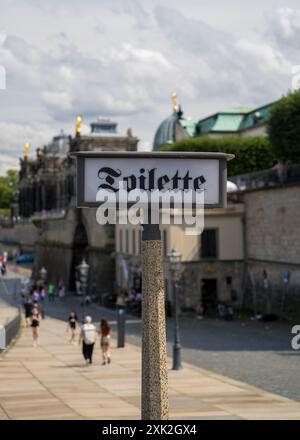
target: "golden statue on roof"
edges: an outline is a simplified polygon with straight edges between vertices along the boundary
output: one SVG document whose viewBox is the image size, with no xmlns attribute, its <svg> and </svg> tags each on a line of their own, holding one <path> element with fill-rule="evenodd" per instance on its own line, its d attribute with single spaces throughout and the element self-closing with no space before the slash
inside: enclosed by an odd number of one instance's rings
<svg viewBox="0 0 300 440">
<path fill-rule="evenodd" d="M 82 115 L 78 115 L 76 119 L 75 129 L 76 135 L 80 135 L 81 131 L 82 121 L 83 123 L 83 117 Z"/>
<path fill-rule="evenodd" d="M 24 158 L 27 159 L 28 159 L 29 155 L 30 148 L 30 144 L 28 143 L 26 143 L 24 147 Z"/>
<path fill-rule="evenodd" d="M 175 92 L 172 93 L 173 110 L 173 111 L 177 113 L 180 109 L 180 105 L 177 98 L 177 93 Z"/>
</svg>

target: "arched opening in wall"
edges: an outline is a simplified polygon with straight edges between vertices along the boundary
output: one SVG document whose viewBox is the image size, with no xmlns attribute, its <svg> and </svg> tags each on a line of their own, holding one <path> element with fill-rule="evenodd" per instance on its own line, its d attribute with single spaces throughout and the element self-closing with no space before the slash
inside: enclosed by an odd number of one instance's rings
<svg viewBox="0 0 300 440">
<path fill-rule="evenodd" d="M 79 223 L 76 227 L 74 237 L 72 255 L 72 259 L 70 275 L 70 290 L 76 293 L 76 281 L 79 275 L 77 268 L 81 263 L 84 257 L 88 263 L 88 239 L 86 230 L 83 224 Z"/>
</svg>

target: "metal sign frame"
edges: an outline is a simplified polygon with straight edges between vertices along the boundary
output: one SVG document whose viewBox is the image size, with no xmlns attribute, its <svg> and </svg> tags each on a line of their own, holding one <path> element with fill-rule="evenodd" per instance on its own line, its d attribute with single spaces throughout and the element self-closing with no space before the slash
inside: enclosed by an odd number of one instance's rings
<svg viewBox="0 0 300 440">
<path fill-rule="evenodd" d="M 84 194 L 85 170 L 85 159 L 89 159 L 94 158 L 99 159 L 103 158 L 122 159 L 136 158 L 140 159 L 155 158 L 165 160 L 170 159 L 187 160 L 185 159 L 206 160 L 211 159 L 219 161 L 219 198 L 218 203 L 212 204 L 205 204 L 204 208 L 222 208 L 226 207 L 227 198 L 226 196 L 227 192 L 226 188 L 227 178 L 227 161 L 232 160 L 234 155 L 225 153 L 187 152 L 167 152 L 163 151 L 155 152 L 112 152 L 106 151 L 102 152 L 90 151 L 80 151 L 78 152 L 74 152 L 70 155 L 72 158 L 76 158 L 76 171 L 77 175 L 76 184 L 76 193 L 77 207 L 81 208 L 88 207 L 94 208 L 99 206 L 100 202 L 89 202 L 85 201 Z"/>
</svg>

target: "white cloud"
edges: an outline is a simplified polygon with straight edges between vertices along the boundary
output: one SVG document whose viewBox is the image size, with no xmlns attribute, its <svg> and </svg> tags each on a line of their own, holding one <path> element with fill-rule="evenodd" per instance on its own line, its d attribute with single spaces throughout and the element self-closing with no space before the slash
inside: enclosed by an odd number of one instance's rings
<svg viewBox="0 0 300 440">
<path fill-rule="evenodd" d="M 3 13 L 0 18 L 0 64 L 5 67 L 7 74 L 7 90 L 1 91 L 0 124 L 1 131 L 0 150 L 3 167 L 19 154 L 20 146 L 29 140 L 35 147 L 48 141 L 62 127 L 73 131 L 73 122 L 76 114 L 83 114 L 86 122 L 99 115 L 108 115 L 119 121 L 123 132 L 130 126 L 141 141 L 141 149 L 150 148 L 157 125 L 172 112 L 170 97 L 173 90 L 177 91 L 184 110 L 193 117 L 198 118 L 232 105 L 259 105 L 277 98 L 290 87 L 291 64 L 300 64 L 294 61 L 299 47 L 297 36 L 300 26 L 300 12 L 291 8 L 273 9 L 265 16 L 266 26 L 253 38 L 246 34 L 237 36 L 231 28 L 234 22 L 231 16 L 226 30 L 226 10 L 221 31 L 217 17 L 214 25 L 212 12 L 208 24 L 203 15 L 191 14 L 189 18 L 186 13 L 197 9 L 195 4 L 189 0 L 184 4 L 175 0 L 173 7 L 155 6 L 153 1 L 142 2 L 137 0 L 102 1 L 88 0 L 83 4 L 78 0 L 54 1 L 38 0 L 12 0 L 3 6 Z M 231 12 L 238 15 L 242 12 L 231 7 Z M 256 12 L 261 15 L 264 7 Z M 211 6 L 205 5 L 206 11 Z"/>
<path fill-rule="evenodd" d="M 291 8 L 286 7 L 284 8 L 279 8 L 271 13 L 266 14 L 266 18 L 269 23 L 270 27 L 269 31 L 277 40 L 279 44 L 286 41 L 291 42 L 296 42 L 298 34 L 300 30 L 300 10 L 295 10 Z"/>
<path fill-rule="evenodd" d="M 31 156 L 35 156 L 35 149 L 39 146 L 47 144 L 53 136 L 53 130 L 48 126 L 42 126 L 39 124 L 20 124 L 9 122 L 10 123 L 0 122 L 1 142 L 1 151 L 0 174 L 3 174 L 7 168 L 16 168 L 19 162 L 19 158 L 23 155 L 24 144 L 28 141 L 31 145 Z"/>
</svg>

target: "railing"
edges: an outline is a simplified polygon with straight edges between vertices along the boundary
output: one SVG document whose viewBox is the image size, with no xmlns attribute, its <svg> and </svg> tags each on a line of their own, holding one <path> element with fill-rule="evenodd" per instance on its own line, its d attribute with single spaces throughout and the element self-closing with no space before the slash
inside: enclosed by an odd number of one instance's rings
<svg viewBox="0 0 300 440">
<path fill-rule="evenodd" d="M 17 224 L 27 224 L 32 223 L 31 219 L 29 218 L 23 218 L 23 217 L 14 220 L 10 218 L 11 219 L 0 218 L 0 226 L 10 228 Z"/>
<path fill-rule="evenodd" d="M 48 211 L 44 210 L 45 211 L 36 212 L 30 217 L 32 221 L 39 220 L 56 219 L 60 219 L 65 217 L 66 215 L 66 211 L 65 209 L 53 210 L 49 210 Z"/>
<path fill-rule="evenodd" d="M 9 346 L 12 341 L 17 335 L 19 332 L 21 325 L 21 312 L 19 311 L 18 315 L 10 321 L 4 326 L 4 330 L 5 344 L 4 343 L 5 348 L 1 347 L 0 348 L 0 352 L 2 351 Z"/>
<path fill-rule="evenodd" d="M 242 175 L 234 176 L 229 177 L 229 180 L 235 183 L 240 191 L 252 189 L 264 188 L 268 187 L 281 186 L 288 184 L 296 183 L 300 183 L 300 165 L 291 165 L 287 166 L 277 166 L 272 169 L 260 171 Z"/>
<path fill-rule="evenodd" d="M 34 221 L 38 221 L 52 219 L 61 219 L 65 217 L 67 212 L 66 209 L 61 209 L 59 210 L 52 210 L 40 212 L 36 212 L 30 217 L 19 217 L 14 219 L 0 218 L 0 225 L 3 227 L 11 228 L 15 226 L 16 225 L 21 224 L 23 225 L 32 223 Z"/>
</svg>

